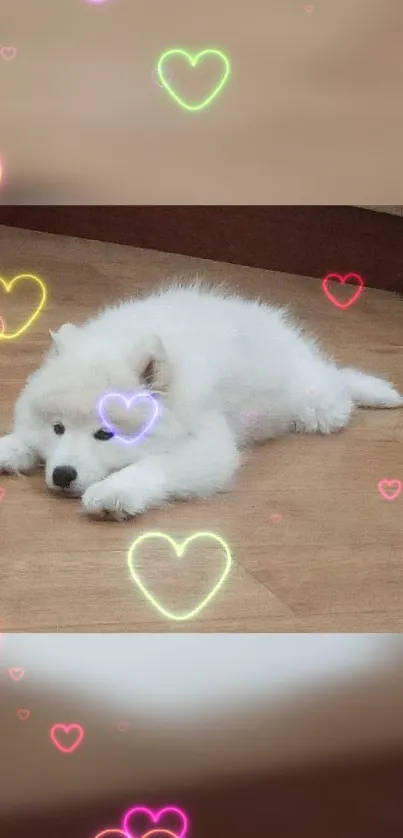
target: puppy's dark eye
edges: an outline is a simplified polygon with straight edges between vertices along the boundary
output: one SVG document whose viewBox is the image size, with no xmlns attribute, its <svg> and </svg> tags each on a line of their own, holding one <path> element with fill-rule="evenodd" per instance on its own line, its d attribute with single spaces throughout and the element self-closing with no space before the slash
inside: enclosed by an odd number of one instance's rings
<svg viewBox="0 0 403 838">
<path fill-rule="evenodd" d="M 53 427 L 55 434 L 59 435 L 63 435 L 65 431 L 65 428 L 62 423 L 56 423 Z"/>
<path fill-rule="evenodd" d="M 94 439 L 104 441 L 108 440 L 112 438 L 113 438 L 114 434 L 113 432 L 101 428 L 96 432 L 94 434 Z"/>
</svg>

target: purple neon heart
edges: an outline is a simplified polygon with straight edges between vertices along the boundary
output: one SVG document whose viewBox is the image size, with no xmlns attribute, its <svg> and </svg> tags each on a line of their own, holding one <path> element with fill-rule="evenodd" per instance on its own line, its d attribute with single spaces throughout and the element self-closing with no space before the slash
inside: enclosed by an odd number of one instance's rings
<svg viewBox="0 0 403 838">
<path fill-rule="evenodd" d="M 148 392 L 139 392 L 128 398 L 120 393 L 109 393 L 102 397 L 98 406 L 98 411 L 102 424 L 105 426 L 114 434 L 115 438 L 125 443 L 132 444 L 142 438 L 150 431 L 156 420 L 159 414 L 159 405 L 157 400 Z M 145 425 L 137 436 L 128 439 L 116 433 L 114 426 L 109 422 L 105 415 L 105 411 L 106 401 L 113 398 L 117 398 L 124 402 L 125 406 L 130 410 L 132 403 L 139 399 L 143 399 L 151 403 L 153 411 L 151 418 Z"/>
</svg>

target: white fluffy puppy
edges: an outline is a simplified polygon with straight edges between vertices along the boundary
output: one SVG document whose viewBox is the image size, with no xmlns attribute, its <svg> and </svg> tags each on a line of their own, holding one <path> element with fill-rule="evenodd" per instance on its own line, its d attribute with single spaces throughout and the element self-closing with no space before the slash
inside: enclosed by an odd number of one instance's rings
<svg viewBox="0 0 403 838">
<path fill-rule="evenodd" d="M 68 323 L 52 334 L 53 345 L 40 369 L 31 375 L 16 404 L 13 432 L 0 439 L 0 472 L 28 472 L 44 461 L 47 487 L 59 494 L 81 496 L 86 513 L 123 519 L 176 498 L 206 497 L 228 486 L 240 463 L 240 451 L 246 444 L 290 432 L 329 434 L 346 426 L 354 405 L 390 408 L 403 406 L 403 397 L 387 382 L 352 369 L 341 369 L 321 353 L 315 342 L 289 321 L 287 311 L 274 309 L 260 302 L 244 300 L 219 289 L 208 289 L 197 283 L 189 287 L 177 285 L 142 300 L 129 301 L 99 314 L 80 328 Z M 123 443 L 119 437 L 134 421 L 118 399 L 112 416 L 115 435 L 101 424 L 98 413 L 99 400 L 109 392 L 129 394 L 146 389 L 160 401 L 160 413 L 150 432 L 134 444 Z M 147 422 L 149 408 L 143 403 L 135 412 L 136 428 L 141 429 Z"/>
</svg>

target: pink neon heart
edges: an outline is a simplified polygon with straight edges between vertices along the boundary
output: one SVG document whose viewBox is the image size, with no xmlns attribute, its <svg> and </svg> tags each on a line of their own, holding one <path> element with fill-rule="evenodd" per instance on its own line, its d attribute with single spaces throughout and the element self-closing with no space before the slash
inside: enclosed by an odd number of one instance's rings
<svg viewBox="0 0 403 838">
<path fill-rule="evenodd" d="M 65 725 L 66 724 L 56 723 L 50 730 L 50 737 L 54 745 L 63 753 L 72 753 L 80 744 L 84 737 L 84 730 L 82 726 L 76 723 Z M 68 746 L 59 741 L 58 736 L 61 733 L 68 735 L 74 730 L 76 734 L 74 741 Z"/>
<path fill-rule="evenodd" d="M 124 836 L 124 838 L 129 838 L 129 837 L 125 831 L 118 829 L 111 828 L 109 829 L 104 830 L 96 835 L 95 838 L 105 838 L 103 837 L 109 835 L 118 836 Z"/>
<path fill-rule="evenodd" d="M 17 51 L 16 47 L 12 46 L 4 46 L 0 48 L 0 54 L 4 60 L 11 60 L 16 56 L 17 52 Z"/>
<path fill-rule="evenodd" d="M 142 838 L 177 838 L 177 834 L 171 831 L 161 827 L 157 827 L 152 829 L 143 835 Z"/>
<path fill-rule="evenodd" d="M 400 494 L 402 490 L 402 484 L 398 479 L 392 480 L 382 479 L 378 484 L 378 490 L 386 500 L 393 500 L 397 498 Z M 392 494 L 387 494 L 386 489 L 388 487 L 392 488 L 393 486 L 396 487 L 395 491 L 392 491 Z"/>
<path fill-rule="evenodd" d="M 23 721 L 27 720 L 30 716 L 30 710 L 28 709 L 18 709 L 17 712 L 18 718 Z"/>
<path fill-rule="evenodd" d="M 102 397 L 98 406 L 98 411 L 102 424 L 114 433 L 116 439 L 122 442 L 131 444 L 137 442 L 147 434 L 151 429 L 158 417 L 160 410 L 159 402 L 149 393 L 145 391 L 143 392 L 138 392 L 128 398 L 120 393 L 109 393 Z M 124 402 L 125 406 L 129 410 L 133 402 L 140 399 L 147 401 L 150 405 L 152 410 L 152 414 L 151 419 L 147 422 L 134 438 L 128 438 L 117 433 L 115 427 L 107 419 L 105 413 L 107 400 L 118 399 Z"/>
<path fill-rule="evenodd" d="M 23 668 L 17 667 L 13 667 L 8 670 L 10 677 L 15 681 L 20 681 L 24 676 L 25 672 Z"/>
<path fill-rule="evenodd" d="M 322 280 L 322 288 L 330 301 L 339 308 L 344 309 L 349 307 L 353 304 L 363 291 L 364 285 L 363 278 L 359 275 L 354 273 L 350 273 L 343 276 L 335 273 L 330 273 Z M 358 287 L 351 298 L 344 303 L 340 303 L 328 288 L 328 283 L 331 279 L 335 279 L 344 285 L 349 278 L 355 278 L 358 282 Z"/>
<path fill-rule="evenodd" d="M 129 820 L 137 814 L 144 813 L 149 817 L 153 824 L 157 824 L 163 816 L 170 813 L 179 817 L 181 822 L 181 831 L 176 834 L 178 838 L 185 838 L 188 827 L 188 819 L 182 810 L 176 807 L 172 806 L 165 807 L 157 811 L 154 811 L 146 807 L 140 806 L 131 808 L 125 815 L 122 824 L 124 832 L 128 835 L 128 838 L 141 838 L 140 833 L 135 833 L 130 830 Z M 161 825 L 161 830 L 165 829 Z"/>
</svg>

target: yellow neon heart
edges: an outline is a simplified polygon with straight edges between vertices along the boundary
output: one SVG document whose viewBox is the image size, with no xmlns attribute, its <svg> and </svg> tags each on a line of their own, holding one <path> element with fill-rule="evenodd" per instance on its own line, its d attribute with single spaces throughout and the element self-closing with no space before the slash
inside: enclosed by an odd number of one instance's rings
<svg viewBox="0 0 403 838">
<path fill-rule="evenodd" d="M 202 611 L 220 589 L 228 575 L 232 562 L 232 557 L 228 546 L 222 538 L 214 533 L 204 532 L 195 533 L 179 545 L 175 540 L 165 533 L 159 532 L 152 532 L 141 535 L 130 546 L 127 559 L 130 572 L 133 579 L 147 599 L 161 613 L 165 616 L 176 621 L 185 621 L 195 616 Z M 220 544 L 224 551 L 226 556 L 226 561 L 224 570 L 215 586 L 196 608 L 184 614 L 179 615 L 169 611 L 162 606 L 159 602 L 147 589 L 138 576 L 134 568 L 133 559 L 133 555 L 136 548 L 145 541 L 154 538 L 164 539 L 171 545 L 179 559 L 183 555 L 188 544 L 197 539 L 202 538 L 206 538 L 214 540 Z"/>
<path fill-rule="evenodd" d="M 39 305 L 27 321 L 16 333 L 8 334 L 3 331 L 0 332 L 0 340 L 10 340 L 16 338 L 28 329 L 28 328 L 39 315 L 45 304 L 47 297 L 47 291 L 44 282 L 35 275 L 27 274 L 22 274 L 17 276 L 9 282 L 7 282 L 0 277 L 0 282 L 5 289 L 6 293 L 10 293 L 12 290 L 15 283 L 22 279 L 27 279 L 32 280 L 38 284 L 42 292 L 42 296 Z"/>
<path fill-rule="evenodd" d="M 205 49 L 195 55 L 183 49 L 178 49 L 174 48 L 167 51 L 160 56 L 157 67 L 157 73 L 162 84 L 175 101 L 183 108 L 192 111 L 198 111 L 206 107 L 218 94 L 225 84 L 229 76 L 230 70 L 230 63 L 228 57 L 221 51 L 217 49 Z M 204 56 L 217 56 L 223 65 L 223 72 L 217 84 L 209 95 L 200 103 L 196 105 L 189 104 L 178 94 L 164 75 L 164 64 L 168 59 L 175 55 L 179 55 L 185 58 L 189 62 L 193 69 Z"/>
</svg>

